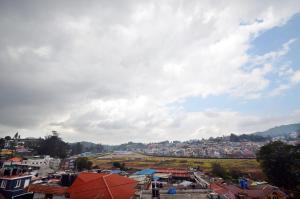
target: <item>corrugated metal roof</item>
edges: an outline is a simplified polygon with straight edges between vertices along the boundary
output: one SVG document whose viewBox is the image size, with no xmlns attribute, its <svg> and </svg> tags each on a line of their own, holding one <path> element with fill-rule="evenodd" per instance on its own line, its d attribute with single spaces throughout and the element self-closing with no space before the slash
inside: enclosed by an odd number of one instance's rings
<svg viewBox="0 0 300 199">
<path fill-rule="evenodd" d="M 155 171 L 157 170 L 151 169 L 145 169 L 140 171 L 139 171 L 134 174 L 137 175 L 152 175 L 157 172 Z"/>
</svg>

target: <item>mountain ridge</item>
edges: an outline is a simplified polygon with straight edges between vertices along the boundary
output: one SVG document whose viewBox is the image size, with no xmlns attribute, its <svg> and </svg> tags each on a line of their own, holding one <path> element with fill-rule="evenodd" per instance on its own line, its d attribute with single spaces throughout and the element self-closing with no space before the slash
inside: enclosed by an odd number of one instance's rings
<svg viewBox="0 0 300 199">
<path fill-rule="evenodd" d="M 281 136 L 285 136 L 291 133 L 296 132 L 300 132 L 300 123 L 292 123 L 294 124 L 290 124 L 284 125 L 276 126 L 265 131 L 263 131 L 252 133 L 255 135 L 259 135 L 265 137 L 269 137 L 267 136 L 274 137 Z"/>
</svg>

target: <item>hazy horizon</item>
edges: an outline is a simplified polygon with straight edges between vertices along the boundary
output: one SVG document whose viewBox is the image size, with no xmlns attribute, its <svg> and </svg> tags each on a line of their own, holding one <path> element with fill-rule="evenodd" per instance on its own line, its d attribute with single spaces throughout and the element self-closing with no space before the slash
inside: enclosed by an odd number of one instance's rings
<svg viewBox="0 0 300 199">
<path fill-rule="evenodd" d="M 227 135 L 231 133 L 250 133 L 266 130 L 276 126 L 300 122 L 300 2 L 293 1 L 129 1 L 30 1 L 0 1 L 0 136 L 11 135 L 18 131 L 23 137 L 43 137 L 55 129 L 67 142 L 86 141 L 108 144 L 118 144 L 130 141 L 145 143 L 166 140 L 190 140 Z"/>
</svg>

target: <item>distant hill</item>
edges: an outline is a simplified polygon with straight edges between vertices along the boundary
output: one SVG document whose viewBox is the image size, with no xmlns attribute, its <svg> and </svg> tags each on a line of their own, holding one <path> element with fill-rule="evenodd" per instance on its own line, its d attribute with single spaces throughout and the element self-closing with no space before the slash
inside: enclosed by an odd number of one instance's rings
<svg viewBox="0 0 300 199">
<path fill-rule="evenodd" d="M 96 146 L 96 144 L 91 142 L 81 141 L 80 143 L 83 147 L 84 148 L 90 148 Z"/>
<path fill-rule="evenodd" d="M 296 124 L 283 125 L 272 128 L 262 132 L 257 132 L 253 134 L 258 135 L 266 137 L 270 136 L 271 137 L 284 136 L 289 134 L 293 132 L 300 132 L 300 123 L 296 123 Z"/>
</svg>

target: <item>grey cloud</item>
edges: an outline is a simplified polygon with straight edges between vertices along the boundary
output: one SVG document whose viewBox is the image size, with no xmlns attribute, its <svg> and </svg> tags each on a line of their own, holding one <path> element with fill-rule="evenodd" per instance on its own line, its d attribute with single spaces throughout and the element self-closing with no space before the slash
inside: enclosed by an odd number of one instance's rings
<svg viewBox="0 0 300 199">
<path fill-rule="evenodd" d="M 270 3 L 234 3 L 230 4 L 223 2 L 174 1 L 170 2 L 149 1 L 0 1 L 0 135 L 5 135 L 7 129 L 21 129 L 31 135 L 42 129 L 58 128 L 66 138 L 71 139 L 83 133 L 89 133 L 90 138 L 105 134 L 105 139 L 113 141 L 107 134 L 116 136 L 121 132 L 123 141 L 132 136 L 142 139 L 141 131 L 149 140 L 153 136 L 165 138 L 176 128 L 185 129 L 184 122 L 185 113 L 181 111 L 173 113 L 166 104 L 191 96 L 229 94 L 233 89 L 246 91 L 243 95 L 260 93 L 264 88 L 257 88 L 266 81 L 264 74 L 252 74 L 238 69 L 245 62 L 231 64 L 237 62 L 230 60 L 244 58 L 251 34 L 276 26 L 283 20 L 287 20 L 298 11 L 299 5 L 290 2 L 283 5 L 274 2 L 274 10 L 280 12 L 266 23 L 265 27 L 257 26 L 252 19 L 258 15 L 263 17 L 268 10 Z M 254 29 L 235 32 L 241 19 L 245 19 Z M 241 41 L 235 41 L 234 46 L 228 45 L 231 33 L 234 38 L 241 38 Z M 205 113 L 210 117 L 218 117 L 218 113 Z M 234 47 L 232 52 L 227 52 L 230 47 Z M 102 105 L 94 107 L 93 102 Z M 239 82 L 245 82 L 243 87 Z M 221 68 L 226 64 L 226 69 Z"/>
</svg>

